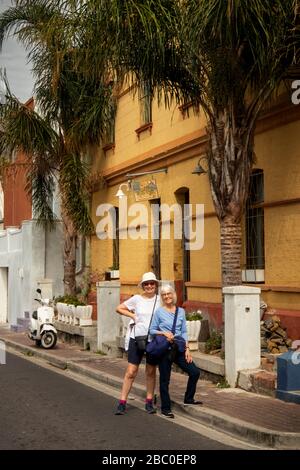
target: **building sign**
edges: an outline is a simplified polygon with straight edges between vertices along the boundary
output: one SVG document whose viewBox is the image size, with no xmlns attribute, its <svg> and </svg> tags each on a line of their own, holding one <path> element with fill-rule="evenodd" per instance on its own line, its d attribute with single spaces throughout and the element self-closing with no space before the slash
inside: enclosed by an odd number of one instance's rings
<svg viewBox="0 0 300 470">
<path fill-rule="evenodd" d="M 137 201 L 141 201 L 155 199 L 159 198 L 158 187 L 157 189 L 156 181 L 152 179 L 144 182 L 134 181 L 132 183 L 132 189 L 134 193 L 136 202 Z"/>
</svg>

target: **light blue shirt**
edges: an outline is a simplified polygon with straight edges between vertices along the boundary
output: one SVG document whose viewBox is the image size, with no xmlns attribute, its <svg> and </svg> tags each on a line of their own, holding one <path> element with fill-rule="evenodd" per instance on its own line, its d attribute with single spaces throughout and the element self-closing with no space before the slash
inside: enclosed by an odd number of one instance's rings
<svg viewBox="0 0 300 470">
<path fill-rule="evenodd" d="M 163 307 L 159 307 L 154 313 L 150 328 L 150 335 L 156 335 L 159 330 L 165 332 L 168 331 L 171 333 L 175 314 L 168 311 Z M 179 307 L 178 312 L 175 331 L 175 336 L 181 336 L 185 339 L 186 343 L 188 340 L 186 324 L 186 319 L 185 312 L 183 308 Z"/>
</svg>

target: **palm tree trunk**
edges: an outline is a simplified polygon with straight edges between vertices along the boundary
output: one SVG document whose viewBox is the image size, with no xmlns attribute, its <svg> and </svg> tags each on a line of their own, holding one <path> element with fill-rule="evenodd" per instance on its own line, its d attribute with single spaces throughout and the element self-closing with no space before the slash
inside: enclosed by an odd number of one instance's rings
<svg viewBox="0 0 300 470">
<path fill-rule="evenodd" d="M 242 239 L 241 224 L 236 222 L 232 216 L 227 216 L 220 221 L 221 251 L 222 287 L 240 285 L 242 281 L 241 274 L 241 265 L 242 243 Z"/>
<path fill-rule="evenodd" d="M 77 234 L 71 221 L 64 215 L 62 215 L 64 230 L 64 290 L 65 294 L 72 295 L 76 295 L 76 244 Z"/>
<path fill-rule="evenodd" d="M 248 196 L 249 184 L 253 161 L 254 129 L 242 124 L 246 121 L 241 119 L 241 114 L 236 118 L 233 107 L 227 109 L 215 111 L 214 117 L 209 120 L 211 124 L 208 130 L 210 147 L 208 156 L 210 185 L 212 197 L 217 215 L 220 223 L 221 249 L 222 286 L 232 286 L 242 284 L 241 273 L 242 238 L 241 221 Z"/>
</svg>

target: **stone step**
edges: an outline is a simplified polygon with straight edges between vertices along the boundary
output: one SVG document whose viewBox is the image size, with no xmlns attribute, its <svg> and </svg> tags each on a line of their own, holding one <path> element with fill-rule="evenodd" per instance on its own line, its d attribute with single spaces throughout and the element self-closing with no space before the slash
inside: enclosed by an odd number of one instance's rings
<svg viewBox="0 0 300 470">
<path fill-rule="evenodd" d="M 269 372 L 277 372 L 277 357 L 281 355 L 279 354 L 274 354 L 263 352 L 261 354 L 261 368 Z"/>
<path fill-rule="evenodd" d="M 22 327 L 28 328 L 30 324 L 30 319 L 28 318 L 17 318 L 17 325 L 24 326 Z"/>
<path fill-rule="evenodd" d="M 259 368 L 254 370 L 244 370 L 239 372 L 238 381 L 238 387 L 243 389 L 247 391 L 268 396 L 275 397 L 276 390 L 277 374 L 274 372 L 268 372 Z"/>
<path fill-rule="evenodd" d="M 198 351 L 192 351 L 192 353 L 193 359 L 196 365 L 201 369 L 205 371 L 215 375 L 224 377 L 225 373 L 225 366 L 224 359 L 221 358 L 217 356 L 213 355 L 206 354 Z"/>
</svg>

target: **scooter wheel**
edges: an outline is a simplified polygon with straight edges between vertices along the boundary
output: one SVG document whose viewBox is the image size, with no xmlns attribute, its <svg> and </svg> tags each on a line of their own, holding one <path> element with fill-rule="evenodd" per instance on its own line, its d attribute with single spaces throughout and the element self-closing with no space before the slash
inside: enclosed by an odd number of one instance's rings
<svg viewBox="0 0 300 470">
<path fill-rule="evenodd" d="M 57 335 L 52 331 L 47 331 L 42 335 L 41 340 L 41 346 L 46 349 L 48 349 L 52 348 L 56 345 L 57 339 Z"/>
</svg>

